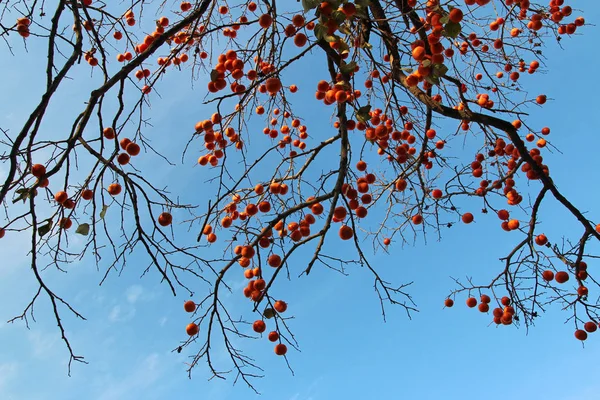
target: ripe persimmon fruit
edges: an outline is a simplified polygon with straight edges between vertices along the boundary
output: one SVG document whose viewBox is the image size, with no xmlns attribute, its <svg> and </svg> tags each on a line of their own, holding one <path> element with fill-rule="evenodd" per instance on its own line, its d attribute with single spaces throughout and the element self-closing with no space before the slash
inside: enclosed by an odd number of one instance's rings
<svg viewBox="0 0 600 400">
<path fill-rule="evenodd" d="M 194 336 L 199 333 L 199 328 L 197 324 L 193 323 L 189 323 L 186 327 L 186 331 L 189 336 Z"/>
<path fill-rule="evenodd" d="M 184 310 L 189 313 L 191 313 L 195 311 L 196 309 L 196 305 L 194 301 L 191 300 L 187 300 L 189 301 L 184 302 Z"/>
</svg>

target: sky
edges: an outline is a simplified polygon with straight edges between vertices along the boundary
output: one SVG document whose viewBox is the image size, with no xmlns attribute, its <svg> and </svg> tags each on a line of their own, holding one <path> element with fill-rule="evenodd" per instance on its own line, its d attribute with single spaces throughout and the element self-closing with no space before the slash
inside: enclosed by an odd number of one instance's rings
<svg viewBox="0 0 600 400">
<path fill-rule="evenodd" d="M 420 236 L 413 245 L 392 244 L 387 253 L 379 250 L 369 258 L 387 280 L 399 283 L 414 281 L 409 290 L 420 311 L 408 317 L 401 307 L 388 307 L 384 323 L 368 270 L 349 265 L 347 277 L 325 268 L 315 268 L 310 276 L 279 281 L 277 290 L 289 305 L 290 324 L 301 351 L 290 349 L 288 358 L 293 374 L 265 338 L 243 340 L 238 343 L 263 369 L 264 378 L 253 381 L 263 399 L 314 400 L 345 398 L 494 399 L 550 398 L 560 400 L 592 398 L 600 391 L 597 381 L 600 333 L 591 334 L 584 346 L 573 337 L 574 327 L 557 305 L 549 308 L 532 329 L 490 325 L 491 317 L 467 308 L 461 296 L 452 309 L 443 309 L 443 300 L 455 286 L 451 277 L 484 282 L 502 267 L 499 258 L 507 254 L 519 238 L 499 229 L 496 216 L 477 213 L 475 224 L 459 225 L 443 233 L 441 242 L 431 235 L 425 244 Z M 67 274 L 46 270 L 47 281 L 88 319 L 83 321 L 65 315 L 64 324 L 76 354 L 85 356 L 89 364 L 73 364 L 70 378 L 67 373 L 68 355 L 46 299 L 36 304 L 36 322 L 0 323 L 0 398 L 9 400 L 66 399 L 183 399 L 192 396 L 217 400 L 259 398 L 241 382 L 234 384 L 234 374 L 226 380 L 211 379 L 204 362 L 194 369 L 190 380 L 186 371 L 193 345 L 179 354 L 173 351 L 185 337 L 184 326 L 190 321 L 181 304 L 189 298 L 183 290 L 174 297 L 155 273 L 139 278 L 146 263 L 134 254 L 121 274 L 110 274 L 104 285 L 98 285 L 103 275 L 89 258 L 72 264 Z M 546 93 L 551 100 L 542 108 L 531 108 L 528 121 L 534 126 L 551 126 L 551 140 L 560 151 L 545 156 L 557 186 L 594 221 L 598 195 L 597 163 L 592 151 L 600 145 L 596 132 L 600 119 L 594 99 L 598 86 L 591 69 L 599 61 L 594 51 L 600 28 L 592 24 L 600 19 L 600 9 L 594 1 L 577 2 L 589 24 L 577 36 L 565 38 L 562 50 L 553 43 L 547 44 L 547 73 L 530 77 L 531 86 Z M 203 77 L 191 87 L 188 74 L 183 73 L 157 88 L 162 98 L 152 97 L 151 127 L 146 132 L 156 146 L 175 153 L 177 149 L 169 147 L 173 135 L 187 135 L 195 122 L 213 112 L 200 101 L 198 91 L 204 89 Z M 4 45 L 0 47 L 0 86 L 10 95 L 0 96 L 0 126 L 17 130 L 37 100 L 43 76 L 35 42 L 29 41 L 29 53 L 15 42 L 12 56 Z M 0 322 L 21 313 L 37 289 L 27 262 L 27 235 L 8 235 L 0 241 Z M 156 167 L 152 178 L 169 185 L 173 192 L 183 189 L 182 198 L 194 198 L 200 190 L 184 191 L 206 178 L 190 158 L 176 168 Z M 46 123 L 58 132 L 70 123 L 65 114 L 78 112 L 87 93 L 81 93 L 74 78 L 51 106 Z M 573 220 L 549 199 L 541 216 L 544 232 L 552 240 L 579 233 Z M 313 113 L 309 132 L 315 132 L 331 116 L 314 103 L 297 101 L 300 113 Z M 300 68 L 291 72 L 298 77 L 298 87 L 310 94 L 315 83 L 313 75 L 303 75 Z M 250 315 L 250 304 L 226 294 L 234 314 Z M 76 77 L 95 80 L 83 64 Z M 340 256 L 351 247 L 343 242 L 335 250 Z M 138 168 L 152 168 L 150 161 L 140 160 Z M 71 246 L 81 245 L 81 239 L 71 234 Z M 590 272 L 600 266 L 597 260 L 588 261 Z M 216 362 L 226 362 L 226 353 L 217 353 Z M 6 166 L 0 164 L 0 178 L 6 175 Z M 108 218 L 119 218 L 112 210 Z M 465 204 L 477 210 L 477 203 Z"/>
</svg>

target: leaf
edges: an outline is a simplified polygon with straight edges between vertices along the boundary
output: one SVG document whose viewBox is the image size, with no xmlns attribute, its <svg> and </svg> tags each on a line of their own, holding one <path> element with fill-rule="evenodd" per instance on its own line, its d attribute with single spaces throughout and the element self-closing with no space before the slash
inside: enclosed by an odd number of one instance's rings
<svg viewBox="0 0 600 400">
<path fill-rule="evenodd" d="M 317 23 L 314 28 L 314 32 L 316 37 L 318 40 L 322 40 L 327 33 L 327 28 L 323 25 L 319 23 Z"/>
<path fill-rule="evenodd" d="M 101 219 L 104 219 L 105 216 L 108 208 L 110 206 L 106 205 L 103 205 L 102 211 L 101 211 L 99 215 Z"/>
<path fill-rule="evenodd" d="M 216 82 L 218 78 L 219 72 L 213 69 L 210 73 L 210 78 L 212 82 Z"/>
<path fill-rule="evenodd" d="M 434 85 L 439 85 L 440 81 L 438 77 L 434 75 L 430 75 L 426 77 L 425 76 L 425 80 L 431 84 Z"/>
<path fill-rule="evenodd" d="M 364 42 L 361 44 L 361 48 L 368 50 L 370 50 L 374 47 L 369 43 L 367 42 Z"/>
<path fill-rule="evenodd" d="M 367 106 L 360 107 L 358 111 L 356 112 L 356 116 L 357 120 L 361 122 L 365 122 L 369 120 L 371 117 L 370 115 L 371 105 L 365 105 Z"/>
<path fill-rule="evenodd" d="M 319 1 L 317 0 L 302 0 L 302 4 L 305 12 L 306 12 L 312 9 L 316 8 L 319 3 Z"/>
<path fill-rule="evenodd" d="M 421 65 L 424 67 L 428 67 L 432 64 L 430 59 L 425 59 L 421 61 Z"/>
<path fill-rule="evenodd" d="M 339 25 L 340 25 L 345 21 L 346 17 L 346 16 L 343 12 L 336 10 L 335 12 L 334 10 L 330 17 L 332 19 Z"/>
<path fill-rule="evenodd" d="M 435 65 L 434 66 L 434 74 L 438 77 L 444 76 L 448 72 L 448 68 L 446 65 L 442 64 L 437 64 Z"/>
<path fill-rule="evenodd" d="M 446 37 L 457 38 L 461 31 L 461 27 L 460 23 L 448 22 L 444 28 Z"/>
<path fill-rule="evenodd" d="M 18 189 L 17 188 L 16 193 L 20 195 L 13 200 L 13 204 L 19 202 L 17 201 L 23 200 L 23 202 L 24 204 L 29 196 L 30 190 L 26 188 L 21 188 L 23 189 Z"/>
<path fill-rule="evenodd" d="M 90 226 L 88 223 L 83 223 L 78 226 L 75 232 L 76 233 L 86 236 L 89 234 Z"/>
<path fill-rule="evenodd" d="M 340 66 L 340 71 L 344 74 L 349 74 L 354 72 L 356 67 L 356 62 L 352 61 L 349 63 L 345 63 L 345 64 Z"/>
<path fill-rule="evenodd" d="M 439 23 L 442 24 L 447 24 L 449 21 L 449 15 L 447 15 L 449 14 L 445 15 L 439 19 Z"/>
<path fill-rule="evenodd" d="M 38 235 L 41 237 L 48 233 L 51 230 L 52 226 L 52 219 L 48 219 L 45 225 L 42 225 L 38 227 Z"/>
</svg>

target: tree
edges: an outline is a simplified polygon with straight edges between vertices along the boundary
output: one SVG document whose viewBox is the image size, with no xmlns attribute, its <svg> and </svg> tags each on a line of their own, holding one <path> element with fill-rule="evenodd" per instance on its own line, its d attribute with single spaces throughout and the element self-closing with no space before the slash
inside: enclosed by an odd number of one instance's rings
<svg viewBox="0 0 600 400">
<path fill-rule="evenodd" d="M 156 273 L 173 293 L 199 294 L 183 304 L 192 319 L 185 329 L 188 337 L 176 350 L 191 353 L 190 371 L 203 359 L 216 377 L 223 377 L 225 369 L 210 358 L 215 346 L 224 346 L 237 377 L 252 387 L 252 378 L 260 375 L 259 364 L 240 349 L 236 339 L 261 334 L 281 357 L 298 345 L 288 321 L 293 308 L 277 290 L 281 278 L 309 274 L 315 268 L 332 268 L 343 273 L 353 264 L 369 269 L 384 318 L 386 304 L 400 305 L 408 314 L 416 310 L 407 283 L 388 283 L 379 267 L 370 263 L 366 240 L 378 251 L 409 243 L 431 231 L 439 238 L 456 224 L 477 222 L 473 198 L 485 212 L 498 214 L 498 226 L 515 245 L 498 266 L 497 276 L 489 282 L 458 281 L 443 304 L 451 308 L 457 299 L 488 314 L 495 325 L 531 325 L 551 303 L 560 303 L 574 325 L 576 338 L 583 341 L 599 324 L 598 301 L 588 296 L 589 286 L 597 285 L 585 262 L 595 257 L 588 244 L 600 238 L 600 229 L 560 191 L 543 159 L 549 145 L 550 128 L 527 125 L 528 109 L 546 103 L 546 95 L 525 93 L 528 78 L 544 68 L 543 44 L 578 32 L 585 22 L 560 0 L 543 5 L 524 0 L 470 0 L 460 1 L 382 0 L 278 2 L 183 2 L 179 4 L 145 1 L 120 6 L 94 0 L 58 1 L 49 4 L 5 3 L 1 33 L 10 50 L 19 45 L 44 54 L 46 74 L 40 78 L 40 100 L 19 131 L 3 130 L 1 162 L 7 171 L 0 193 L 5 212 L 0 235 L 30 235 L 31 269 L 40 286 L 21 314 L 9 321 L 29 320 L 38 301 L 49 301 L 71 361 L 83 361 L 65 335 L 64 313 L 84 318 L 43 279 L 47 266 L 65 272 L 75 260 L 93 260 L 104 272 L 102 282 L 134 258 L 148 261 L 143 274 Z M 161 90 L 187 73 L 198 85 L 199 98 L 213 110 L 206 116 L 178 110 L 178 118 L 188 120 L 189 132 L 165 132 L 169 140 L 154 146 L 148 113 L 162 108 Z M 540 209 L 551 196 L 580 224 L 580 231 L 563 239 L 546 237 L 539 221 Z M 174 194 L 153 176 L 157 171 L 190 169 L 197 159 L 199 178 Z M 228 280 L 243 275 L 248 283 L 238 295 L 248 297 L 247 314 L 238 319 L 229 312 L 223 293 L 231 289 Z M 86 99 L 70 98 L 72 106 L 61 111 L 59 128 L 48 123 L 50 108 L 72 80 Z M 331 109 L 332 123 L 321 123 L 313 110 Z M 312 86 L 299 85 L 299 72 Z M 342 245 L 345 256 L 331 255 Z"/>
</svg>

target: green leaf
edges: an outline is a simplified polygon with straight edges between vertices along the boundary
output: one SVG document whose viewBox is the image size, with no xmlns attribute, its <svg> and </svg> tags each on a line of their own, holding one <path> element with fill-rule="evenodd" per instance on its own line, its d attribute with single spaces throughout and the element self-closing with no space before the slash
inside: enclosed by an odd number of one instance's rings
<svg viewBox="0 0 600 400">
<path fill-rule="evenodd" d="M 461 27 L 460 23 L 448 22 L 444 28 L 446 37 L 457 38 L 461 31 Z"/>
<path fill-rule="evenodd" d="M 369 3 L 369 0 L 356 0 L 355 3 L 357 6 L 366 7 L 364 8 L 368 7 Z"/>
<path fill-rule="evenodd" d="M 101 219 L 105 219 L 104 218 L 106 214 L 107 210 L 110 207 L 107 205 L 103 205 L 102 210 L 99 215 Z"/>
<path fill-rule="evenodd" d="M 440 81 L 438 77 L 434 75 L 430 75 L 426 77 L 425 76 L 425 80 L 431 84 L 434 85 L 439 85 Z"/>
<path fill-rule="evenodd" d="M 210 73 L 210 78 L 212 82 L 216 82 L 218 78 L 219 72 L 213 69 Z"/>
<path fill-rule="evenodd" d="M 275 311 L 271 308 L 266 308 L 263 313 L 264 316 L 268 319 L 270 319 L 274 317 L 275 315 Z"/>
<path fill-rule="evenodd" d="M 51 230 L 52 226 L 52 220 L 50 219 L 49 218 L 45 224 L 38 227 L 38 235 L 41 237 L 48 233 Z"/>
<path fill-rule="evenodd" d="M 370 115 L 371 105 L 366 105 L 364 106 L 359 108 L 359 109 L 356 113 L 356 117 L 358 121 L 363 122 L 369 121 L 371 117 Z"/>
<path fill-rule="evenodd" d="M 26 188 L 21 188 L 23 189 L 17 189 L 16 192 L 19 196 L 18 196 L 13 200 L 13 204 L 16 203 L 21 200 L 22 200 L 24 204 L 29 197 L 30 193 L 30 189 Z"/>
<path fill-rule="evenodd" d="M 76 230 L 76 233 L 86 236 L 89 234 L 90 226 L 89 224 L 85 223 L 81 224 L 80 224 Z"/>
<path fill-rule="evenodd" d="M 428 67 L 432 64 L 430 59 L 425 59 L 421 61 L 421 65 L 424 67 Z"/>
<path fill-rule="evenodd" d="M 344 13 L 340 11 L 336 10 L 337 11 L 333 11 L 330 17 L 332 19 L 339 25 L 340 25 L 345 21 L 346 17 Z"/>
<path fill-rule="evenodd" d="M 340 71 L 344 74 L 349 74 L 354 72 L 356 67 L 356 62 L 352 61 L 350 62 L 340 66 Z"/>
<path fill-rule="evenodd" d="M 317 0 L 302 0 L 302 4 L 305 12 L 306 12 L 317 7 L 319 3 L 319 1 Z"/>
<path fill-rule="evenodd" d="M 447 71 L 448 73 L 448 68 L 446 65 L 442 64 L 435 64 L 434 67 L 434 72 L 435 76 L 440 77 L 446 75 Z"/>
<path fill-rule="evenodd" d="M 314 28 L 314 32 L 316 37 L 318 40 L 322 40 L 327 33 L 327 28 L 323 25 L 319 23 L 317 23 Z"/>
<path fill-rule="evenodd" d="M 447 15 L 449 14 L 445 15 L 439 19 L 439 22 L 442 24 L 447 24 L 449 21 L 449 15 Z"/>
</svg>

